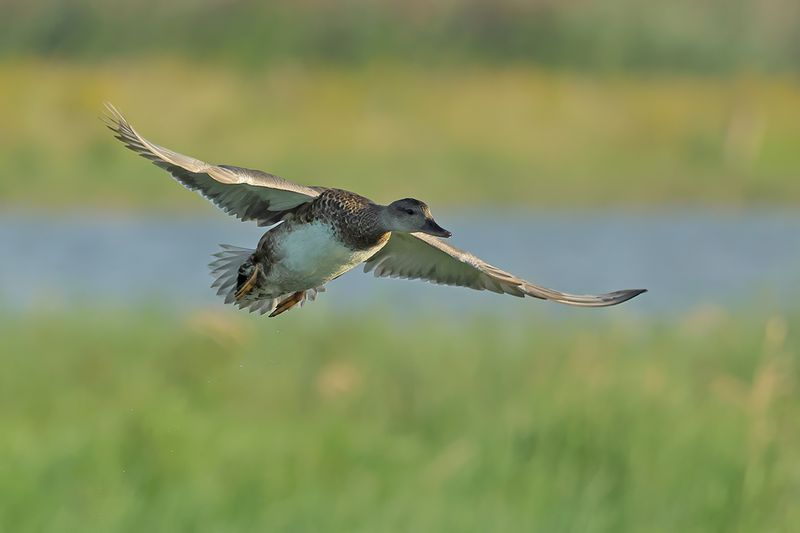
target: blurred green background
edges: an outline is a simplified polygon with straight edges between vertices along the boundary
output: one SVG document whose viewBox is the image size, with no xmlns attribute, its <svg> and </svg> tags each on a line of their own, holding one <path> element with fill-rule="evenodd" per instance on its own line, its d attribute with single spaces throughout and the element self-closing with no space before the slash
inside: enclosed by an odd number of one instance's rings
<svg viewBox="0 0 800 533">
<path fill-rule="evenodd" d="M 732 0 L 649 2 L 634 0 L 396 2 L 381 1 L 255 3 L 230 1 L 181 2 L 5 1 L 0 22 L 0 165 L 2 197 L 15 204 L 180 209 L 203 205 L 168 182 L 142 175 L 141 163 L 114 145 L 96 124 L 103 100 L 111 100 L 145 133 L 158 142 L 210 160 L 263 168 L 299 181 L 352 188 L 384 201 L 425 187 L 426 200 L 437 205 L 604 206 L 644 207 L 655 204 L 714 204 L 728 206 L 800 203 L 800 126 L 800 94 L 797 89 L 800 60 L 800 6 L 787 0 Z"/>
<path fill-rule="evenodd" d="M 160 305 L 76 306 L 19 311 L 14 302 L 0 299 L 0 531 L 537 531 L 550 532 L 795 531 L 800 520 L 800 409 L 798 309 L 702 308 L 669 317 L 584 312 L 551 318 L 548 305 L 510 321 L 481 306 L 450 317 L 424 309 L 398 319 L 388 302 L 344 314 L 324 305 L 261 321 L 218 305 L 177 314 Z M 382 202 L 414 194 L 440 209 L 601 210 L 646 213 L 676 210 L 795 210 L 800 200 L 800 3 L 787 0 L 366 1 L 190 1 L 0 0 L 0 200 L 6 212 L 151 216 L 206 216 L 212 208 L 116 144 L 98 120 L 105 99 L 116 104 L 142 133 L 162 145 L 211 161 L 261 168 L 304 183 L 350 188 Z"/>
</svg>

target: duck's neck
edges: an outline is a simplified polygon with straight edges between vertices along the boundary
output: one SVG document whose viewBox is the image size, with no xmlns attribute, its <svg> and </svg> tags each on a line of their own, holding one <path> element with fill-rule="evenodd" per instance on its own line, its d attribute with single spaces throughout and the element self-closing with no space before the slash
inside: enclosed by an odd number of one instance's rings
<svg viewBox="0 0 800 533">
<path fill-rule="evenodd" d="M 341 233 L 345 241 L 353 247 L 357 249 L 367 249 L 387 241 L 391 231 L 390 227 L 391 221 L 387 214 L 387 206 L 383 206 L 376 204 L 370 204 L 356 219 L 354 224 L 347 222 L 341 229 Z"/>
<path fill-rule="evenodd" d="M 388 206 L 377 204 L 372 204 L 371 208 L 374 218 L 374 225 L 376 233 L 384 233 L 396 230 L 394 221 L 390 213 Z"/>
</svg>

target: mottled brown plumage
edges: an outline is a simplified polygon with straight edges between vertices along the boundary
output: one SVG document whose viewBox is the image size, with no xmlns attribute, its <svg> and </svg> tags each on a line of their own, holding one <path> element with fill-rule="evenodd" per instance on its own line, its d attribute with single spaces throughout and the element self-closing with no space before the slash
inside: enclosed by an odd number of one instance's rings
<svg viewBox="0 0 800 533">
<path fill-rule="evenodd" d="M 316 220 L 324 221 L 332 226 L 337 238 L 351 248 L 361 250 L 373 247 L 388 240 L 390 234 L 382 226 L 377 205 L 367 198 L 349 191 L 338 189 L 326 189 L 317 198 L 302 206 L 288 219 L 286 223 L 309 223 Z"/>
</svg>

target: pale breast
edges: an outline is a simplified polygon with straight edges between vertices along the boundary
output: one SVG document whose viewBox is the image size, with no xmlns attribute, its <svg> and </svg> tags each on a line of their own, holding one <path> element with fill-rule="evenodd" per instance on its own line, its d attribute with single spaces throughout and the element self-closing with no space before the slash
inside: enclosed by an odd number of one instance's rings
<svg viewBox="0 0 800 533">
<path fill-rule="evenodd" d="M 305 287 L 316 287 L 329 281 L 349 270 L 369 258 L 382 247 L 383 243 L 365 250 L 354 250 L 344 244 L 338 239 L 335 231 L 329 224 L 321 221 L 315 221 L 310 223 L 297 225 L 277 235 L 273 247 L 273 274 L 282 282 Z"/>
</svg>

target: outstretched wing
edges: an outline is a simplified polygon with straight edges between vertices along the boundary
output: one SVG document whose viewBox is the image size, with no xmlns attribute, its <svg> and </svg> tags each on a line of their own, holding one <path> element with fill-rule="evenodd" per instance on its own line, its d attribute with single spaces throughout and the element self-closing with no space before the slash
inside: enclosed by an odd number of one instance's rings
<svg viewBox="0 0 800 533">
<path fill-rule="evenodd" d="M 256 220 L 261 227 L 279 222 L 287 213 L 318 196 L 325 188 L 303 186 L 262 171 L 226 165 L 213 165 L 159 146 L 142 137 L 113 105 L 107 103 L 107 125 L 125 146 L 171 174 L 176 180 L 189 189 L 197 191 L 224 211 L 244 221 Z"/>
<path fill-rule="evenodd" d="M 528 296 L 575 306 L 594 307 L 612 306 L 626 301 L 646 291 L 645 289 L 623 290 L 601 295 L 571 295 L 535 285 L 489 264 L 469 253 L 451 246 L 439 239 L 422 233 L 403 233 L 393 232 L 389 241 L 383 248 L 366 262 L 364 272 L 374 271 L 375 277 L 391 277 L 426 280 L 434 283 L 467 287 L 478 290 L 486 290 L 521 297 Z"/>
</svg>

